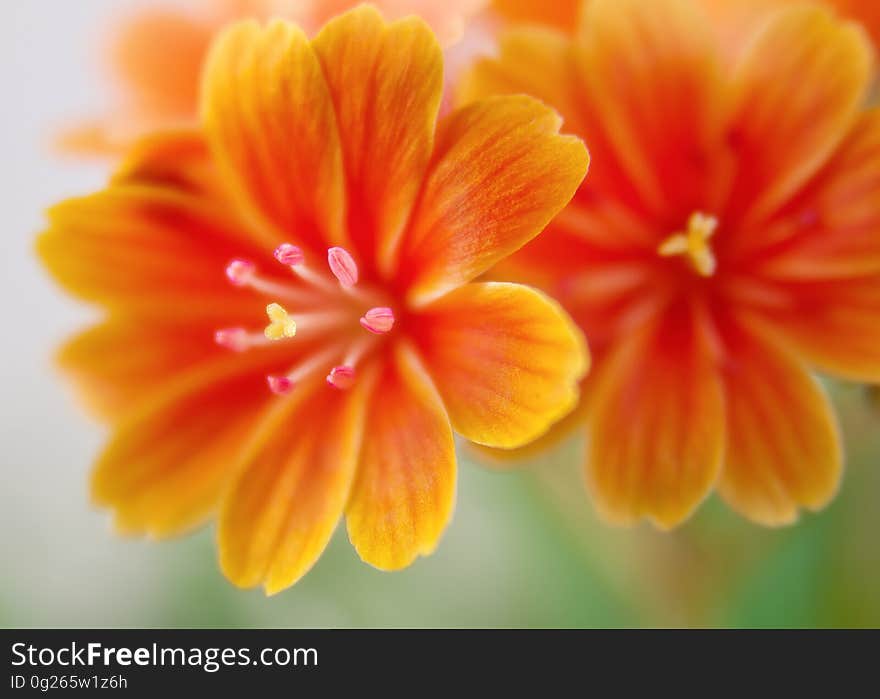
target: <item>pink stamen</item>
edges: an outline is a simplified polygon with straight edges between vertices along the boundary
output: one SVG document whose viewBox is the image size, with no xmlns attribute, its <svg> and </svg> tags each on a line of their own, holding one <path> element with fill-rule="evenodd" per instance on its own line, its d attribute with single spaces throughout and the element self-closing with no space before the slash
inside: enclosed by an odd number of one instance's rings
<svg viewBox="0 0 880 699">
<path fill-rule="evenodd" d="M 289 243 L 282 243 L 274 252 L 274 256 L 279 263 L 289 266 L 296 266 L 304 263 L 304 254 L 301 248 Z"/>
<path fill-rule="evenodd" d="M 295 384 L 288 376 L 280 376 L 268 375 L 266 378 L 268 386 L 271 392 L 277 395 L 285 395 L 291 392 L 295 386 Z"/>
<path fill-rule="evenodd" d="M 393 327 L 395 320 L 394 314 L 392 309 L 388 307 L 375 307 L 367 311 L 359 321 L 362 327 L 374 334 L 383 334 L 389 332 Z"/>
<path fill-rule="evenodd" d="M 357 284 L 358 278 L 358 267 L 352 256 L 344 248 L 338 247 L 332 247 L 328 249 L 328 263 L 331 270 L 344 288 L 348 288 Z"/>
<path fill-rule="evenodd" d="M 215 343 L 220 346 L 234 351 L 239 352 L 246 350 L 249 345 L 247 331 L 242 328 L 224 328 L 216 331 L 214 337 Z"/>
<path fill-rule="evenodd" d="M 354 367 L 347 365 L 340 365 L 332 368 L 326 379 L 328 384 L 340 390 L 345 390 L 351 387 L 354 383 L 355 375 L 355 371 Z"/>
<path fill-rule="evenodd" d="M 247 284 L 255 274 L 256 269 L 253 263 L 243 260 L 238 259 L 230 262 L 226 268 L 226 275 L 230 282 L 237 286 L 243 286 Z"/>
</svg>

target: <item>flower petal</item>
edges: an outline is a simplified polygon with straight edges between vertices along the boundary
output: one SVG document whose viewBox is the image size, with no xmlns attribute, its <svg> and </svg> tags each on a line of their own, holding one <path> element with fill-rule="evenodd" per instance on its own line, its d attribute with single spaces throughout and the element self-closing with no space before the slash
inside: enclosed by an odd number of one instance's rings
<svg viewBox="0 0 880 699">
<path fill-rule="evenodd" d="M 152 8 L 133 15 L 116 31 L 117 37 L 112 48 L 111 61 L 120 85 L 127 90 L 125 107 L 138 116 L 147 115 L 166 119 L 195 118 L 201 67 L 215 30 L 212 22 L 170 9 Z"/>
<path fill-rule="evenodd" d="M 434 134 L 443 85 L 443 61 L 440 47 L 427 25 L 420 19 L 413 17 L 387 25 L 374 7 L 362 6 L 333 20 L 322 29 L 313 44 L 329 86 L 341 135 L 348 189 L 350 234 L 363 257 L 378 257 L 387 269 L 421 184 L 433 147 Z"/>
<path fill-rule="evenodd" d="M 151 320 L 148 331 L 145 324 L 134 319 L 112 319 L 78 334 L 64 345 L 58 353 L 58 362 L 63 371 L 72 378 L 80 394 L 93 412 L 106 421 L 116 421 L 154 392 L 160 390 L 199 363 L 211 360 L 228 352 L 212 341 L 213 329 L 203 325 L 201 332 L 190 324 Z"/>
<path fill-rule="evenodd" d="M 744 53 L 736 69 L 729 138 L 737 151 L 741 166 L 732 201 L 751 201 L 751 208 L 743 215 L 750 220 L 758 220 L 778 207 L 822 167 L 854 122 L 868 88 L 872 62 L 870 42 L 858 26 L 837 21 L 828 10 L 817 7 L 794 7 L 774 15 Z"/>
<path fill-rule="evenodd" d="M 671 310 L 656 324 L 631 334 L 599 368 L 589 396 L 590 412 L 586 478 L 601 515 L 614 523 L 631 523 L 644 516 L 663 528 L 670 528 L 683 522 L 709 493 L 720 472 L 724 438 L 723 398 L 712 347 L 697 316 L 684 309 Z"/>
<path fill-rule="evenodd" d="M 218 202 L 223 200 L 222 191 L 207 144 L 202 134 L 196 129 L 170 129 L 154 132 L 135 141 L 127 150 L 124 158 L 113 173 L 111 184 L 151 185 L 164 186 L 173 190 L 206 196 L 215 196 Z"/>
<path fill-rule="evenodd" d="M 415 332 L 420 352 L 448 410 L 454 430 L 471 441 L 488 446 L 504 448 L 520 447 L 540 436 L 575 407 L 578 397 L 578 382 L 587 371 L 589 356 L 580 331 L 556 303 L 539 292 L 517 284 L 495 283 L 473 283 L 461 287 L 429 305 L 420 314 Z"/>
<path fill-rule="evenodd" d="M 350 539 L 363 560 L 385 571 L 406 567 L 419 555 L 427 555 L 433 551 L 452 514 L 455 494 L 456 464 L 452 432 L 443 404 L 424 369 L 411 349 L 399 348 L 394 359 L 385 366 L 370 404 L 357 479 L 346 509 L 347 526 Z"/>
<path fill-rule="evenodd" d="M 241 22 L 224 31 L 213 45 L 203 75 L 202 118 L 214 155 L 239 203 L 266 231 L 267 242 L 274 247 L 293 234 L 297 244 L 318 248 L 347 244 L 344 228 L 346 210 L 342 153 L 332 99 L 317 56 L 303 31 L 284 21 L 273 21 L 263 29 L 255 22 Z"/>
<path fill-rule="evenodd" d="M 491 97 L 453 112 L 440 123 L 435 153 L 424 189 L 403 242 L 402 267 L 407 273 L 411 297 L 422 303 L 471 280 L 537 235 L 571 198 L 585 174 L 590 159 L 580 139 L 559 135 L 560 118 L 535 99 L 524 96 Z"/>
<path fill-rule="evenodd" d="M 519 23 L 540 24 L 550 26 L 565 32 L 573 32 L 577 26 L 579 12 L 582 4 L 581 0 L 555 0 L 551 2 L 537 2 L 533 0 L 492 0 L 492 8 L 508 21 Z"/>
<path fill-rule="evenodd" d="M 766 227 L 757 238 L 768 239 L 763 245 L 771 245 L 757 265 L 759 274 L 782 280 L 816 280 L 858 276 L 880 273 L 880 142 L 880 109 L 875 108 L 863 115 L 819 176 L 780 217 L 779 229 Z"/>
<path fill-rule="evenodd" d="M 65 201 L 49 211 L 49 228 L 38 240 L 38 251 L 45 265 L 61 285 L 80 298 L 129 313 L 167 317 L 210 319 L 225 323 L 252 317 L 259 304 L 256 296 L 245 290 L 231 291 L 222 272 L 230 259 L 251 251 L 237 233 L 230 229 L 228 217 L 222 208 L 200 197 L 158 186 L 119 184 L 94 195 Z"/>
<path fill-rule="evenodd" d="M 786 303 L 781 308 L 764 310 L 763 314 L 783 336 L 794 351 L 809 362 L 830 373 L 856 381 L 880 382 L 880 274 L 867 277 L 810 283 L 790 283 L 780 287 Z"/>
<path fill-rule="evenodd" d="M 116 527 L 123 533 L 162 536 L 177 534 L 203 522 L 215 510 L 225 483 L 233 474 L 234 457 L 251 429 L 262 407 L 271 397 L 254 362 L 242 362 L 241 357 L 227 357 L 220 361 L 202 365 L 182 376 L 125 417 L 116 428 L 113 437 L 98 460 L 92 478 L 92 493 L 96 503 L 113 509 Z"/>
<path fill-rule="evenodd" d="M 799 506 L 816 510 L 824 506 L 836 492 L 842 471 L 842 450 L 834 414 L 821 386 L 794 358 L 771 343 L 744 335 L 732 346 L 724 374 L 728 428 L 725 462 L 718 491 L 733 508 L 748 518 L 765 525 L 778 525 L 793 522 L 797 517 Z"/>
<path fill-rule="evenodd" d="M 237 586 L 248 587 L 263 583 L 267 594 L 273 594 L 293 584 L 312 567 L 326 546 L 342 514 L 355 472 L 363 428 L 365 403 L 371 381 L 361 380 L 350 391 L 338 391 L 319 381 L 297 387 L 291 395 L 283 399 L 266 415 L 240 459 L 238 475 L 226 494 L 220 517 L 218 535 L 221 567 L 228 578 Z"/>
<path fill-rule="evenodd" d="M 575 51 L 584 108 L 585 131 L 581 132 L 589 145 L 598 168 L 609 170 L 600 177 L 603 190 L 608 192 L 618 166 L 625 174 L 627 187 L 616 192 L 634 191 L 633 199 L 655 221 L 664 221 L 666 225 L 680 225 L 694 209 L 714 210 L 723 197 L 723 173 L 730 165 L 722 152 L 724 107 L 719 57 L 712 42 L 710 28 L 691 0 L 594 0 L 586 5 Z M 589 178 L 584 189 L 591 189 Z"/>
<path fill-rule="evenodd" d="M 581 133 L 577 123 L 571 123 L 577 109 L 570 83 L 575 77 L 574 63 L 571 59 L 571 41 L 557 32 L 533 27 L 518 27 L 503 32 L 498 41 L 498 55 L 494 58 L 482 57 L 475 61 L 456 88 L 456 99 L 458 104 L 465 105 L 490 95 L 523 93 L 536 97 L 560 112 L 565 120 L 566 131 Z"/>
</svg>

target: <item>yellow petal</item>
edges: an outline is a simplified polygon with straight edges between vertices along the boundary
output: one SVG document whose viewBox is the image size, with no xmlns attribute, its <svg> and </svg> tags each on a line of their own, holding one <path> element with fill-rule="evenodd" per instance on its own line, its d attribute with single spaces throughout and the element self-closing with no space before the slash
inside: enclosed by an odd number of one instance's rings
<svg viewBox="0 0 880 699">
<path fill-rule="evenodd" d="M 214 43 L 203 74 L 202 119 L 214 155 L 239 203 L 266 230 L 266 242 L 273 246 L 295 233 L 298 243 L 318 248 L 346 243 L 344 222 L 346 209 L 342 153 L 332 99 L 320 63 L 305 34 L 293 25 L 276 19 L 263 29 L 255 22 L 244 22 L 229 27 Z"/>
<path fill-rule="evenodd" d="M 342 514 L 355 472 L 363 428 L 365 400 L 371 381 L 363 376 L 350 391 L 338 391 L 319 381 L 297 387 L 291 395 L 282 399 L 262 421 L 239 461 L 238 476 L 226 493 L 220 517 L 218 535 L 221 568 L 235 585 L 248 588 L 263 583 L 267 594 L 274 594 L 293 584 L 312 567 L 325 548 Z"/>
<path fill-rule="evenodd" d="M 454 505 L 456 474 L 456 461 L 451 427 L 439 395 L 412 350 L 400 349 L 384 368 L 376 391 L 370 404 L 357 478 L 346 512 L 347 527 L 350 539 L 363 560 L 383 570 L 394 570 L 408 566 L 419 555 L 426 555 L 432 552 L 451 517 Z"/>
</svg>

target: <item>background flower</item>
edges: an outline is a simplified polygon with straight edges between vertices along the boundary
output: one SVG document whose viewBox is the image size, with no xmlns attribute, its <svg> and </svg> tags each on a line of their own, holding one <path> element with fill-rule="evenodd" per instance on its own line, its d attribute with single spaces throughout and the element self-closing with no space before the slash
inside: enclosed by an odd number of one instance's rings
<svg viewBox="0 0 880 699">
<path fill-rule="evenodd" d="M 173 6 L 154 5 L 121 19 L 108 34 L 109 42 L 106 59 L 115 89 L 115 103 L 107 114 L 89 123 L 80 124 L 64 132 L 61 138 L 62 147 L 73 152 L 98 154 L 117 153 L 134 139 L 154 129 L 195 124 L 201 71 L 211 41 L 226 24 L 248 18 L 264 21 L 272 17 L 284 18 L 296 23 L 312 34 L 333 16 L 360 3 L 355 0 L 186 0 Z M 379 7 L 390 20 L 414 14 L 420 16 L 430 24 L 445 46 L 461 40 L 467 21 L 483 10 L 486 0 L 377 0 L 371 4 Z"/>
<path fill-rule="evenodd" d="M 736 64 L 730 67 L 712 44 L 712 28 L 690 0 L 662 0 L 646 6 L 636 0 L 595 0 L 587 6 L 579 34 L 572 40 L 540 30 L 513 31 L 502 44 L 500 59 L 479 62 L 464 90 L 468 96 L 520 91 L 541 96 L 565 115 L 566 125 L 590 142 L 595 165 L 590 180 L 544 238 L 520 252 L 496 274 L 541 285 L 565 304 L 595 345 L 598 367 L 586 390 L 589 434 L 586 476 L 600 512 L 613 521 L 631 522 L 645 516 L 666 529 L 683 521 L 716 485 L 730 506 L 756 521 L 770 525 L 794 522 L 801 507 L 819 509 L 835 494 L 842 469 L 838 427 L 820 385 L 806 372 L 809 365 L 845 378 L 876 382 L 880 377 L 880 236 L 880 138 L 879 113 L 863 107 L 873 73 L 873 56 L 864 33 L 856 25 L 839 22 L 825 8 L 798 6 L 771 15 L 747 44 Z"/>
</svg>

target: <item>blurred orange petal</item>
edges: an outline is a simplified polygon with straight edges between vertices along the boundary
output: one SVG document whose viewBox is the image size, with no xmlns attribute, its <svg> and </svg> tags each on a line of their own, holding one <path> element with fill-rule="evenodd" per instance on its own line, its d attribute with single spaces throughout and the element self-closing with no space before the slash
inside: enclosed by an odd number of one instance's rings
<svg viewBox="0 0 880 699">
<path fill-rule="evenodd" d="M 827 161 L 856 120 L 866 95 L 872 68 L 872 50 L 863 32 L 855 26 L 840 23 L 828 12 L 816 7 L 795 7 L 774 15 L 754 39 L 736 67 L 733 86 L 730 138 L 738 152 L 742 166 L 735 187 L 735 196 L 753 198 L 751 206 L 743 216 L 752 220 L 771 212 L 807 182 Z"/>
<path fill-rule="evenodd" d="M 822 387 L 793 356 L 782 352 L 771 343 L 744 334 L 734 342 L 724 373 L 728 435 L 725 464 L 719 484 L 719 493 L 737 511 L 760 524 L 776 526 L 796 520 L 800 506 L 815 510 L 824 507 L 836 493 L 842 470 L 842 452 L 836 420 Z"/>
<path fill-rule="evenodd" d="M 128 148 L 113 174 L 112 184 L 146 184 L 169 187 L 204 196 L 215 195 L 220 185 L 207 144 L 201 132 L 195 129 L 164 130 L 154 132 L 137 140 Z"/>
<path fill-rule="evenodd" d="M 683 217 L 699 206 L 711 209 L 723 191 L 717 173 L 720 162 L 716 155 L 722 136 L 723 99 L 720 64 L 710 38 L 702 27 L 701 17 L 693 3 L 685 0 L 646 3 L 642 0 L 594 0 L 587 4 L 576 52 L 580 79 L 594 117 L 587 116 L 601 134 L 601 140 L 610 144 L 618 162 L 639 195 L 641 205 L 653 212 L 676 210 Z M 587 132 L 588 143 L 592 144 L 591 133 Z"/>
<path fill-rule="evenodd" d="M 492 7 L 502 17 L 511 22 L 547 25 L 566 32 L 572 32 L 577 28 L 580 10 L 583 0 L 554 0 L 550 1 L 528 0 L 492 0 Z"/>
<path fill-rule="evenodd" d="M 455 431 L 473 442 L 498 448 L 515 448 L 532 441 L 547 431 L 552 424 L 571 411 L 577 402 L 579 381 L 588 369 L 588 355 L 581 333 L 555 303 L 540 293 L 519 285 L 499 283 L 467 284 L 426 307 L 420 315 L 416 332 L 420 350 L 443 398 Z"/>
<path fill-rule="evenodd" d="M 556 32 L 534 28 L 523 29 L 513 28 L 502 34 L 498 41 L 498 60 L 484 58 L 478 59 L 462 79 L 456 91 L 459 104 L 467 104 L 487 94 L 508 94 L 525 93 L 542 100 L 558 109 L 569 120 L 575 112 L 575 96 L 564 76 L 574 70 L 574 64 L 570 59 L 570 42 Z M 572 123 L 565 122 L 565 129 L 573 129 Z"/>
<path fill-rule="evenodd" d="M 456 483 L 456 464 L 452 431 L 443 404 L 426 371 L 411 350 L 399 347 L 394 358 L 386 363 L 368 409 L 364 441 L 357 478 L 346 512 L 347 529 L 352 543 L 363 560 L 382 570 L 395 570 L 408 566 L 418 556 L 432 553 L 453 512 Z"/>
<path fill-rule="evenodd" d="M 765 241 L 756 241 L 764 247 L 764 257 L 757 266 L 761 274 L 776 280 L 810 281 L 880 274 L 880 147 L 880 109 L 875 108 L 865 113 L 850 132 L 816 180 L 780 216 L 781 235 L 769 226 Z"/>
<path fill-rule="evenodd" d="M 861 278 L 810 283 L 794 283 L 781 287 L 788 300 L 787 307 L 767 312 L 794 349 L 816 366 L 830 373 L 852 380 L 880 383 L 880 274 Z"/>
<path fill-rule="evenodd" d="M 129 109 L 138 110 L 147 115 L 157 114 L 193 117 L 193 107 L 197 102 L 202 61 L 214 33 L 214 26 L 200 18 L 169 8 L 149 8 L 129 17 L 117 31 L 112 49 L 112 65 L 115 70 L 120 87 L 125 89 Z"/>
<path fill-rule="evenodd" d="M 613 523 L 632 523 L 645 516 L 662 528 L 672 528 L 686 519 L 711 491 L 721 470 L 725 430 L 721 384 L 712 347 L 698 318 L 691 317 L 688 308 L 668 311 L 659 322 L 634 334 L 629 341 L 620 345 L 599 370 L 592 384 L 586 477 L 600 514 Z"/>
</svg>

